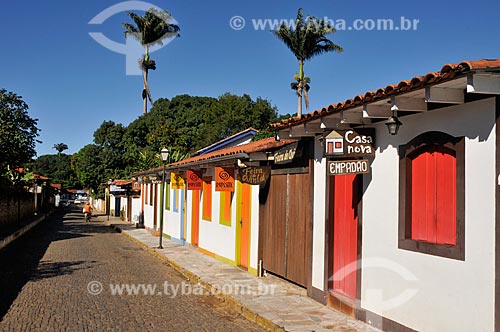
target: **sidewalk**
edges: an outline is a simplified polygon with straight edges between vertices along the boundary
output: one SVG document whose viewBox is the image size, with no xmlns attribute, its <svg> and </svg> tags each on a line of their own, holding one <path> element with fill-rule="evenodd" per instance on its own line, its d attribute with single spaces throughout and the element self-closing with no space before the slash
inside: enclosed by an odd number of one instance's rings
<svg viewBox="0 0 500 332">
<path fill-rule="evenodd" d="M 26 233 L 32 228 L 39 224 L 39 223 L 47 218 L 48 214 L 42 213 L 42 214 L 23 220 L 18 224 L 8 225 L 2 225 L 0 232 L 0 250 L 2 249 Z"/>
<path fill-rule="evenodd" d="M 374 332 L 381 331 L 325 306 L 306 296 L 306 290 L 302 288 L 273 276 L 258 278 L 245 271 L 217 260 L 200 252 L 193 248 L 181 245 L 164 238 L 163 243 L 164 249 L 157 249 L 159 239 L 147 231 L 125 223 L 118 218 L 112 216 L 109 222 L 106 222 L 107 217 L 99 217 L 111 226 L 137 242 L 146 250 L 165 260 L 194 283 L 198 283 L 208 290 L 240 289 L 251 290 L 250 294 L 246 292 L 239 292 L 245 294 L 225 294 L 219 295 L 238 310 L 248 319 L 267 328 L 272 331 L 307 331 L 324 332 L 328 331 L 357 332 Z"/>
</svg>

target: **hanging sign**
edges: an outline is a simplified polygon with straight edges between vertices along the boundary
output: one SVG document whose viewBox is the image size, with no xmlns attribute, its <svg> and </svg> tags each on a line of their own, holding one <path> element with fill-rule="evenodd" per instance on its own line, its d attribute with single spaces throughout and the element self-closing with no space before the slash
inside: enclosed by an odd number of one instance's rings
<svg viewBox="0 0 500 332">
<path fill-rule="evenodd" d="M 234 168 L 219 167 L 215 167 L 215 178 L 216 186 L 215 190 L 218 191 L 227 191 L 234 192 Z"/>
<path fill-rule="evenodd" d="M 185 186 L 184 180 L 181 174 L 179 173 L 171 172 L 171 188 L 174 189 L 184 189 L 184 184 Z"/>
<path fill-rule="evenodd" d="M 370 168 L 368 159 L 361 160 L 350 160 L 328 161 L 328 175 L 337 175 L 358 174 L 362 174 L 369 173 Z"/>
<path fill-rule="evenodd" d="M 111 185 L 110 187 L 110 191 L 113 192 L 117 192 L 126 191 L 126 189 L 122 188 L 119 186 L 115 185 Z"/>
<path fill-rule="evenodd" d="M 289 163 L 293 161 L 302 157 L 303 147 L 299 142 L 299 141 L 292 143 L 285 146 L 274 152 L 274 163 L 277 164 L 282 164 Z"/>
<path fill-rule="evenodd" d="M 192 170 L 188 170 L 186 173 L 187 187 L 188 190 L 201 190 L 202 188 L 202 182 L 201 173 L 197 171 Z"/>
<path fill-rule="evenodd" d="M 244 168 L 240 170 L 241 178 L 241 182 L 253 185 L 261 185 L 266 183 L 271 171 L 269 166 L 258 166 L 256 167 L 250 167 Z"/>
<path fill-rule="evenodd" d="M 358 157 L 375 156 L 375 150 L 374 144 L 375 140 L 375 132 L 373 128 L 356 128 L 356 129 L 332 131 L 329 135 L 325 137 L 325 155 L 330 156 L 353 157 Z"/>
</svg>

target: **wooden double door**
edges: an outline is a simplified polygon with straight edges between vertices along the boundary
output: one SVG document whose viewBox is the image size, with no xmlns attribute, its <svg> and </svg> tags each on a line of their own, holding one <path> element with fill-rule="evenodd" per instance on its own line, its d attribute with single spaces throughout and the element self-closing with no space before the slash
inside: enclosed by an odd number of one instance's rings
<svg viewBox="0 0 500 332">
<path fill-rule="evenodd" d="M 264 205 L 261 236 L 263 268 L 268 271 L 294 282 L 307 288 L 308 277 L 310 273 L 309 265 L 310 253 L 310 197 L 310 188 L 311 178 L 309 172 L 300 173 L 272 174 L 270 178 L 269 190 Z"/>
</svg>

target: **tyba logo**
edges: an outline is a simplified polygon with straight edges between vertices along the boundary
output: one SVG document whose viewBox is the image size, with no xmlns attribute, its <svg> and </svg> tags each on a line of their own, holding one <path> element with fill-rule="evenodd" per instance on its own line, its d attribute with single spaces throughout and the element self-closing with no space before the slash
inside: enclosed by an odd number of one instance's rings
<svg viewBox="0 0 500 332">
<path fill-rule="evenodd" d="M 133 38 L 126 38 L 125 44 L 119 43 L 108 38 L 101 32 L 89 32 L 89 35 L 98 43 L 102 46 L 114 52 L 125 55 L 126 59 L 126 75 L 134 75 L 141 76 L 142 72 L 137 64 L 137 60 L 141 58 L 144 52 L 144 48 L 138 41 Z M 93 25 L 101 25 L 109 18 L 116 14 L 131 11 L 146 11 L 151 8 L 158 8 L 157 13 L 164 11 L 151 3 L 140 1 L 125 1 L 109 7 L 102 11 L 89 21 L 88 24 Z M 149 47 L 149 53 L 152 53 L 162 48 L 172 41 L 176 37 L 174 36 L 162 40 L 162 44 L 154 44 Z M 173 17 L 169 17 L 168 23 L 178 25 L 178 23 Z M 157 16 L 161 19 L 164 17 Z"/>
</svg>

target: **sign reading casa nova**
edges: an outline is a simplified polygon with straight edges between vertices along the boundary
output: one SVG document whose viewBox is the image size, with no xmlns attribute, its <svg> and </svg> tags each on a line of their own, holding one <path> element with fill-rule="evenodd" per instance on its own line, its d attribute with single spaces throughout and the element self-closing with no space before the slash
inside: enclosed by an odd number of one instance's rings
<svg viewBox="0 0 500 332">
<path fill-rule="evenodd" d="M 359 128 L 355 129 L 332 131 L 329 135 L 325 137 L 325 154 L 328 156 L 339 156 L 356 157 L 375 156 L 374 139 L 375 130 L 371 128 Z"/>
</svg>

